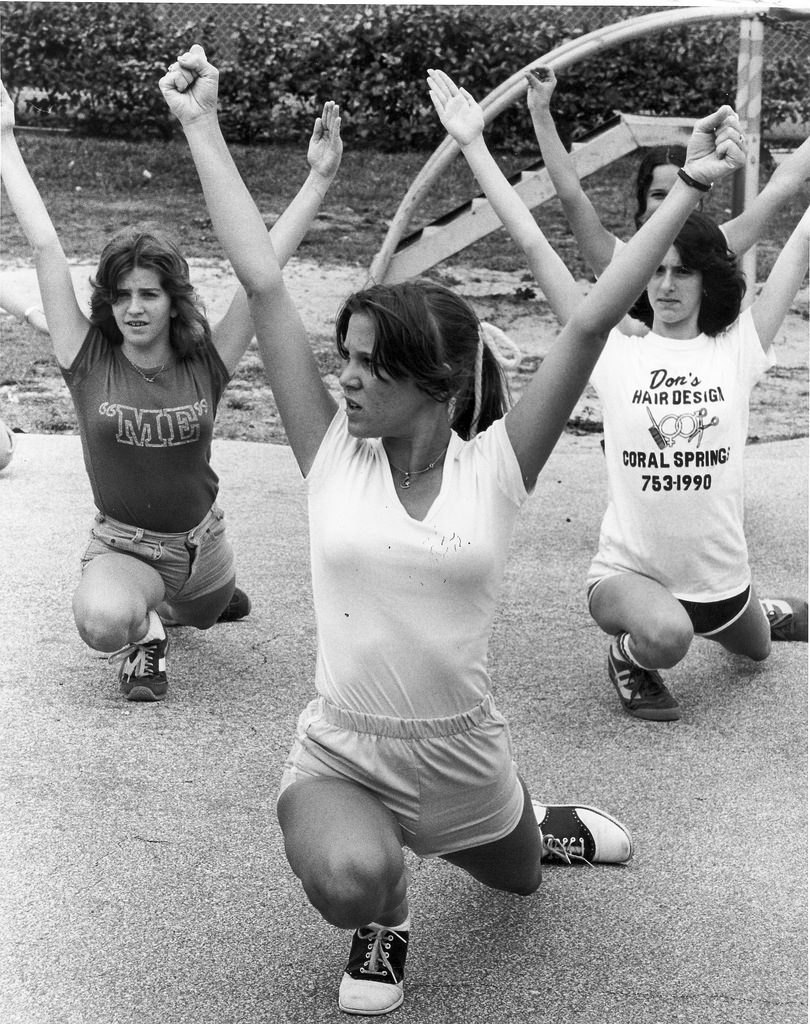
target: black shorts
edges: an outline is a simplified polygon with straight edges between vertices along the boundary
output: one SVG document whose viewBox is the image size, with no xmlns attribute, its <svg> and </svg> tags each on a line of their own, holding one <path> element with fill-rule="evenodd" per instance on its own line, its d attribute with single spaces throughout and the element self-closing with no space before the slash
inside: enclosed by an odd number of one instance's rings
<svg viewBox="0 0 810 1024">
<path fill-rule="evenodd" d="M 679 600 L 691 621 L 695 634 L 700 636 L 709 637 L 729 627 L 744 613 L 749 604 L 751 588 L 749 584 L 744 591 L 730 598 L 713 602 L 700 602 Z"/>
</svg>

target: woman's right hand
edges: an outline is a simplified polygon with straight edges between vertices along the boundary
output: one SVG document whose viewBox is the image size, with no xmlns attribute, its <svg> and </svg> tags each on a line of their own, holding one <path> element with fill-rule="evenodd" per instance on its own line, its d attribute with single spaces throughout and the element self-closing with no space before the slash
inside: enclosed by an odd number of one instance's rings
<svg viewBox="0 0 810 1024">
<path fill-rule="evenodd" d="M 445 129 L 459 146 L 468 145 L 482 135 L 484 127 L 484 116 L 481 107 L 465 89 L 458 88 L 450 77 L 440 70 L 428 69 L 428 82 L 431 100 Z"/>
<path fill-rule="evenodd" d="M 0 82 L 0 132 L 5 133 L 13 131 L 15 123 L 15 114 L 14 105 L 1 80 Z"/>
<path fill-rule="evenodd" d="M 193 44 L 186 53 L 179 55 L 177 61 L 170 66 L 166 74 L 160 79 L 159 86 L 169 107 L 185 128 L 196 121 L 217 116 L 218 69 L 208 62 L 203 48 L 198 44 Z"/>
</svg>

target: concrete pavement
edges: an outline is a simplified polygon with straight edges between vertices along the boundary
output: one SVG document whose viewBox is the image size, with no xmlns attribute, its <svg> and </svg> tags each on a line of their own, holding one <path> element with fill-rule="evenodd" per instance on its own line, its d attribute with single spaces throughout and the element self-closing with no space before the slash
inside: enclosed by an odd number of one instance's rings
<svg viewBox="0 0 810 1024">
<path fill-rule="evenodd" d="M 321 923 L 286 864 L 273 808 L 276 785 L 298 710 L 311 695 L 314 648 L 303 488 L 288 448 L 217 441 L 213 452 L 242 585 L 255 602 L 250 618 L 208 631 L 172 630 L 169 698 L 161 705 L 128 705 L 119 698 L 113 669 L 85 649 L 73 627 L 69 601 L 93 506 L 76 436 L 19 435 L 15 459 L 0 475 L 0 528 L 3 537 L 0 762 L 0 1019 L 7 1024 L 296 1024 L 344 1020 L 335 1003 L 349 936 Z M 795 1023 L 806 1022 L 806 892 L 807 646 L 778 644 L 768 662 L 751 666 L 702 640 L 667 678 L 685 713 L 678 724 L 642 723 L 623 715 L 605 673 L 606 640 L 586 614 L 582 581 L 595 543 L 603 500 L 603 465 L 596 438 L 565 438 L 554 453 L 519 524 L 491 649 L 497 700 L 512 724 L 517 761 L 535 795 L 550 802 L 580 801 L 607 808 L 631 826 L 638 851 L 629 867 L 547 867 L 541 891 L 527 900 L 487 891 L 455 868 L 411 858 L 413 926 L 404 1005 L 392 1019 L 427 1024 L 543 1021 L 558 1024 Z M 749 447 L 747 513 L 752 562 L 761 594 L 807 593 L 807 441 L 803 439 Z"/>
</svg>

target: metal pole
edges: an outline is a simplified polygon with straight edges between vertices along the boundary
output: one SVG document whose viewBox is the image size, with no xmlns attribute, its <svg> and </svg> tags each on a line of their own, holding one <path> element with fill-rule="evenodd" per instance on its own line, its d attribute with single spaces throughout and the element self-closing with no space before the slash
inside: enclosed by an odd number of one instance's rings
<svg viewBox="0 0 810 1024">
<path fill-rule="evenodd" d="M 762 62 L 764 27 L 761 18 L 744 18 L 740 23 L 740 44 L 739 49 L 736 109 L 746 133 L 748 149 L 745 167 L 734 177 L 732 198 L 732 214 L 736 217 L 751 205 L 759 190 L 759 173 L 761 134 Z M 748 302 L 753 298 L 753 288 L 756 283 L 756 244 L 741 256 L 740 265 L 749 283 Z"/>
</svg>

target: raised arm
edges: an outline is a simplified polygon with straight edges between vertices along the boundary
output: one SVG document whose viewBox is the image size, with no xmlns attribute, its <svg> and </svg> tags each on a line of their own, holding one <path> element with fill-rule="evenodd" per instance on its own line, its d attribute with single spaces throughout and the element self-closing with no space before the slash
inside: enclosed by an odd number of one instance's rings
<svg viewBox="0 0 810 1024">
<path fill-rule="evenodd" d="M 572 230 L 583 258 L 595 275 L 600 275 L 614 256 L 617 237 L 604 227 L 592 203 L 583 189 L 571 156 L 566 150 L 558 134 L 550 109 L 550 101 L 557 83 L 555 73 L 551 67 L 541 65 L 527 74 L 527 103 L 543 161 Z"/>
<path fill-rule="evenodd" d="M 507 430 L 527 484 L 532 486 L 564 427 L 575 403 L 589 377 L 610 330 L 621 318 L 649 281 L 702 193 L 679 178 L 659 207 L 625 247 L 621 248 L 564 328 L 516 405 L 506 415 Z M 698 183 L 711 184 L 736 170 L 744 161 L 743 142 L 737 119 L 730 107 L 724 106 L 712 115 L 697 122 L 687 152 L 685 173 Z"/>
<path fill-rule="evenodd" d="M 531 213 L 509 183 L 489 151 L 483 138 L 484 118 L 480 106 L 466 90 L 458 88 L 443 71 L 430 69 L 428 73 L 430 97 L 444 127 L 458 144 L 474 175 L 509 234 L 526 255 L 532 273 L 559 321 L 565 324 L 581 300 L 581 294 L 570 272 L 545 237 Z"/>
<path fill-rule="evenodd" d="M 727 240 L 729 248 L 737 255 L 741 255 L 761 238 L 773 217 L 797 192 L 810 175 L 810 137 L 776 168 L 768 182 L 745 211 L 733 219 L 721 225 L 721 229 Z"/>
<path fill-rule="evenodd" d="M 752 315 L 763 349 L 767 350 L 771 345 L 807 273 L 810 259 L 810 208 L 808 208 L 789 238 L 776 260 L 767 279 L 751 307 Z"/>
<path fill-rule="evenodd" d="M 45 318 L 49 324 L 54 353 L 59 364 L 67 368 L 72 364 L 82 345 L 90 322 L 82 312 L 76 296 L 67 260 L 47 210 L 26 166 L 17 144 L 14 132 L 14 105 L 0 82 L 0 143 L 2 150 L 1 174 L 9 202 L 32 249 Z"/>
<path fill-rule="evenodd" d="M 337 406 L 324 386 L 300 317 L 285 287 L 274 244 L 228 150 L 216 116 L 218 72 L 207 60 L 201 47 L 195 44 L 160 81 L 160 87 L 170 108 L 181 122 L 200 180 L 213 226 L 246 292 L 263 360 L 290 445 L 304 475 L 308 472 Z"/>
<path fill-rule="evenodd" d="M 339 168 L 342 154 L 339 108 L 330 100 L 324 105 L 322 114 L 316 119 L 307 153 L 310 173 L 298 193 L 271 228 L 270 233 L 279 264 L 283 268 L 298 248 L 312 223 Z M 233 373 L 254 335 L 254 327 L 245 290 L 240 286 L 223 318 L 213 329 L 213 341 L 229 372 Z"/>
</svg>

